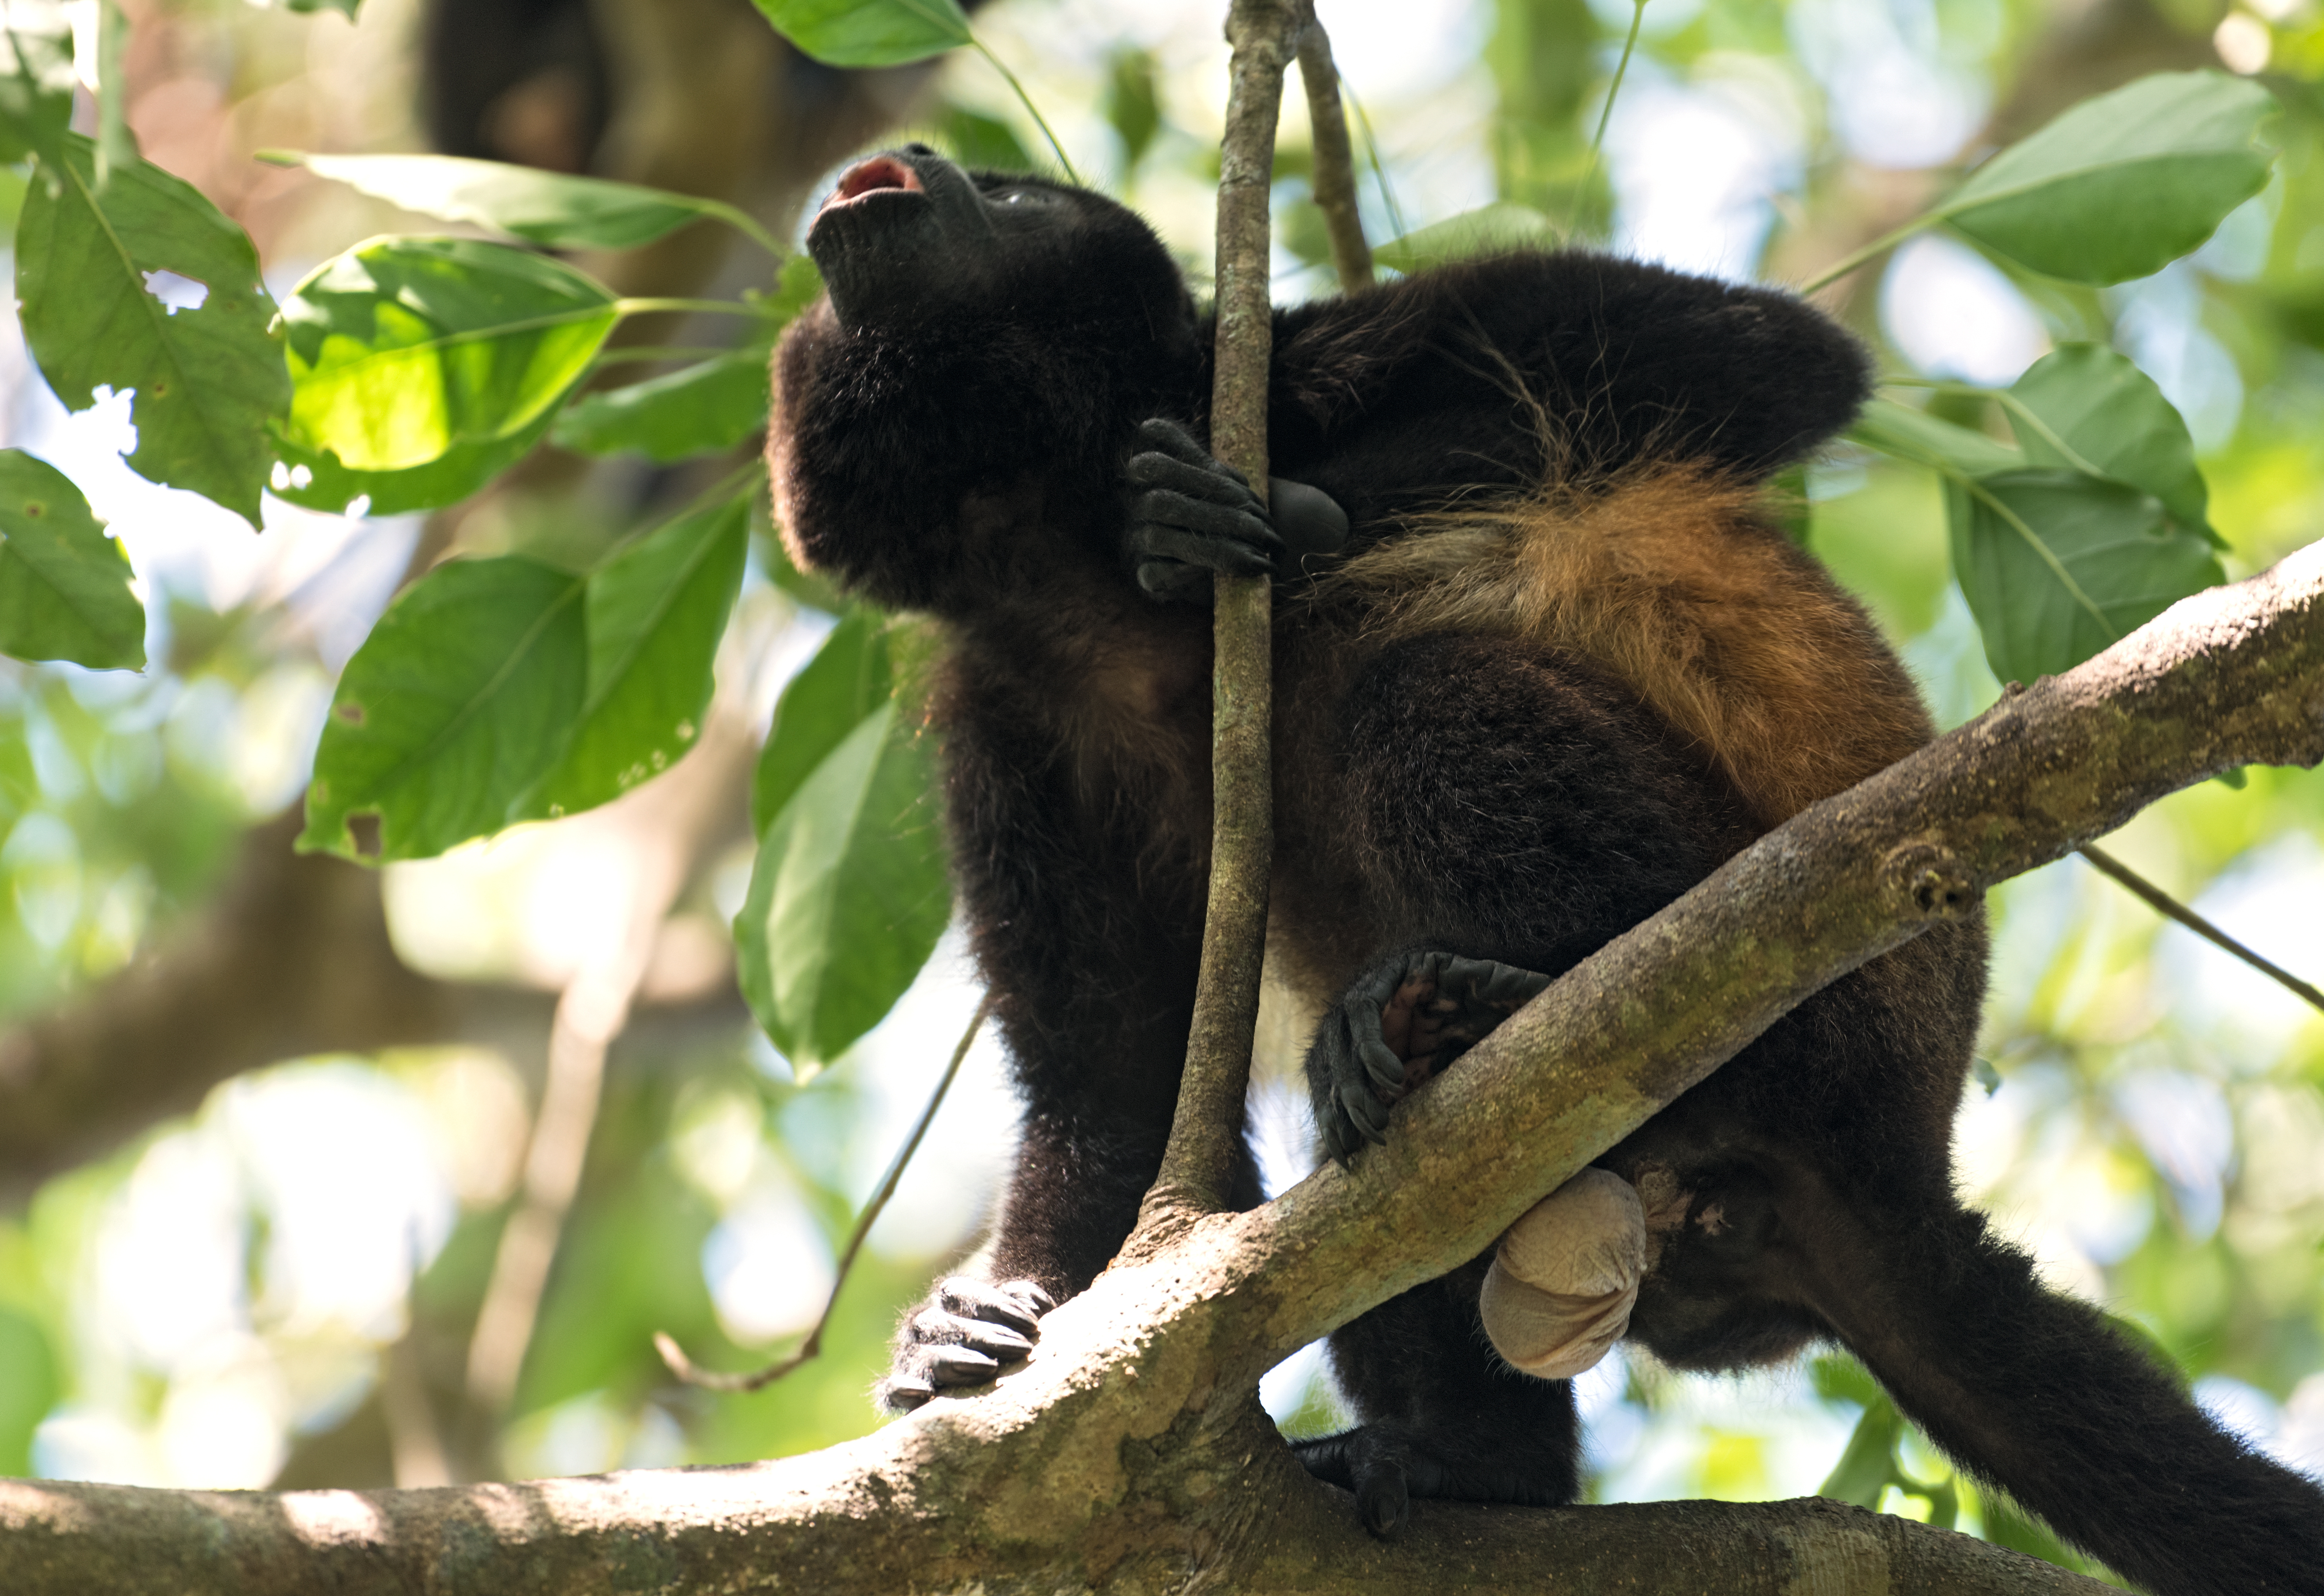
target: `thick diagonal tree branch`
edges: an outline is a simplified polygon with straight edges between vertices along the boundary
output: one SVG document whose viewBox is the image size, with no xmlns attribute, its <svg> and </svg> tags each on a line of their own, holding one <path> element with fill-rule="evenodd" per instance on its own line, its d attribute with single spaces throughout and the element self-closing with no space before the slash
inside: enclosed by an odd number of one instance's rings
<svg viewBox="0 0 2324 1596">
<path fill-rule="evenodd" d="M 1424 1503 L 1406 1542 L 1384 1550 L 1360 1536 L 1344 1497 L 1305 1478 L 1251 1398 L 1258 1374 L 1286 1352 L 1479 1251 L 1509 1220 L 1825 983 L 1971 905 L 1990 884 L 2061 856 L 2166 793 L 2238 764 L 2324 761 L 2324 544 L 2258 577 L 2190 598 L 2095 660 L 2035 687 L 1878 776 L 1802 814 L 1563 978 L 1397 1112 L 1389 1142 L 1249 1213 L 1201 1217 L 1141 1262 L 1118 1266 L 1047 1318 L 1034 1357 L 984 1393 L 935 1402 L 873 1435 L 815 1455 L 742 1467 L 437 1491 L 207 1495 L 56 1482 L 0 1482 L 0 1572 L 12 1593 L 298 1591 L 811 1590 L 836 1596 L 911 1588 L 1299 1591 L 1407 1591 L 1457 1568 L 1472 1584 L 1507 1590 L 1982 1591 L 2097 1590 L 2086 1581 L 1945 1532 L 1821 1504 L 1527 1510 Z"/>
</svg>

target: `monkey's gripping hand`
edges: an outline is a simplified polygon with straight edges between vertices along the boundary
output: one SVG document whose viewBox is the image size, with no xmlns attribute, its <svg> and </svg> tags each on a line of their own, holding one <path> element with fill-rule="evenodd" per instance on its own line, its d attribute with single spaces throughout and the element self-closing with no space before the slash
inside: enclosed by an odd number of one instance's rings
<svg viewBox="0 0 2324 1596">
<path fill-rule="evenodd" d="M 954 1277 L 941 1280 L 927 1303 L 909 1315 L 899 1329 L 890 1373 L 874 1388 L 874 1401 L 887 1413 L 902 1414 L 915 1409 L 948 1388 L 988 1383 L 1008 1364 L 1027 1356 L 1038 1334 L 1038 1319 L 1056 1305 L 1048 1292 L 1029 1279 L 995 1284 L 966 1277 Z"/>
<path fill-rule="evenodd" d="M 1155 599 L 1208 603 L 1213 592 L 1213 572 L 1257 576 L 1276 574 L 1280 561 L 1303 554 L 1336 550 L 1345 540 L 1349 523 L 1339 505 L 1317 488 L 1270 477 L 1273 512 L 1254 494 L 1244 475 L 1213 457 L 1183 424 L 1157 417 L 1142 423 L 1137 434 L 1139 450 L 1126 462 L 1125 477 L 1135 493 L 1123 540 L 1123 551 L 1141 587 Z"/>
<path fill-rule="evenodd" d="M 1551 977 L 1518 967 L 1434 949 L 1393 955 L 1358 979 L 1324 1019 L 1308 1055 L 1307 1071 L 1316 1120 L 1331 1158 L 1344 1163 L 1366 1142 L 1384 1142 L 1390 1107 L 1484 1037 L 1550 983 Z"/>
</svg>

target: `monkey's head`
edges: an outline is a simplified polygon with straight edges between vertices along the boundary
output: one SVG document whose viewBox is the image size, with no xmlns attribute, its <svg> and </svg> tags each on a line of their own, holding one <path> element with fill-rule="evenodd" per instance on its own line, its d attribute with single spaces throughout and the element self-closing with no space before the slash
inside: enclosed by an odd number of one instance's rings
<svg viewBox="0 0 2324 1596">
<path fill-rule="evenodd" d="M 918 608 L 966 603 L 964 581 L 1005 586 L 1014 573 L 1068 558 L 1116 558 L 1120 466 L 1138 423 L 1153 414 L 1192 414 L 1204 370 L 1195 309 L 1177 264 L 1154 231 L 1124 206 L 1087 189 L 1019 174 L 967 171 L 917 143 L 866 159 L 847 169 L 814 218 L 806 240 L 829 291 L 787 331 L 774 363 L 775 404 L 768 444 L 779 518 L 794 559 L 886 604 Z"/>
</svg>

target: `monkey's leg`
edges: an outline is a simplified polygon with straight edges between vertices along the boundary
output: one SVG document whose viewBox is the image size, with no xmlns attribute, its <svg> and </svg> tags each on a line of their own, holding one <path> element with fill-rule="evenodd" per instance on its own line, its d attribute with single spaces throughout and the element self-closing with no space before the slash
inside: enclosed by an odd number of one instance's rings
<svg viewBox="0 0 2324 1596">
<path fill-rule="evenodd" d="M 1785 1241 L 1803 1259 L 1802 1294 L 1935 1444 L 1974 1476 L 1999 1486 L 2068 1540 L 2157 1596 L 2246 1596 L 2258 1592 L 2324 1592 L 2324 1490 L 2220 1430 L 2151 1359 L 2090 1306 L 2043 1288 L 2028 1257 L 1989 1234 L 1982 1216 L 1959 1209 L 1923 1217 L 1861 1213 L 1862 1204 L 1821 1197 L 1810 1205 L 1784 1204 Z"/>
</svg>

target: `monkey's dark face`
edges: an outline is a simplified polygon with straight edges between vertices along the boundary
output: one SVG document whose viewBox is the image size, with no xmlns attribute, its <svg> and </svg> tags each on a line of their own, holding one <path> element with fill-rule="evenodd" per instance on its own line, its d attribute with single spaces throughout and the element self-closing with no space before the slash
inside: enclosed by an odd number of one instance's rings
<svg viewBox="0 0 2324 1596">
<path fill-rule="evenodd" d="M 911 144 L 862 161 L 844 172 L 808 230 L 807 246 L 823 273 L 838 322 L 849 332 L 903 332 L 929 322 L 1005 319 L 1021 326 L 1066 326 L 1144 321 L 1164 343 L 1192 335 L 1194 310 L 1176 266 L 1154 233 L 1129 209 L 1094 192 L 1021 174 L 965 171 L 921 144 Z"/>
</svg>

